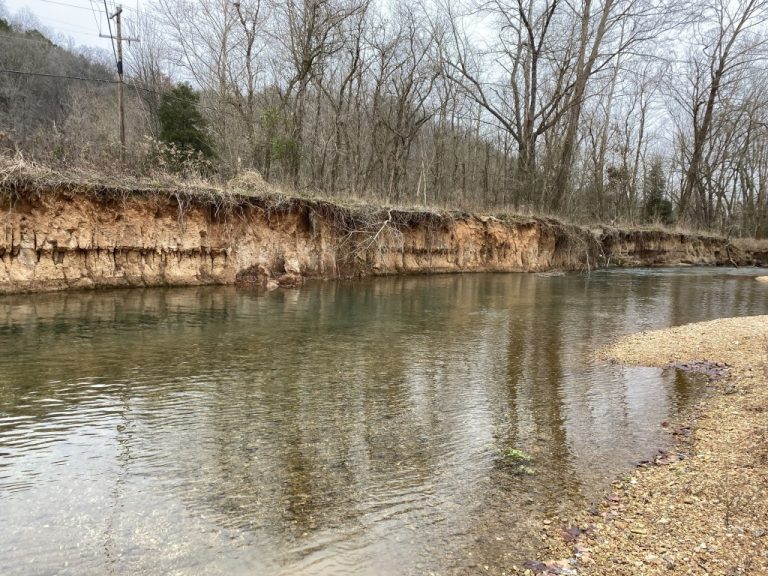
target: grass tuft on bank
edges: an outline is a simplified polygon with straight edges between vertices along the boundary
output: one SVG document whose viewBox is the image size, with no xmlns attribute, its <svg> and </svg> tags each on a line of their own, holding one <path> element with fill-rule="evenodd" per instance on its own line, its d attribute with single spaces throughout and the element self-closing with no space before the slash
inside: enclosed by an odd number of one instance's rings
<svg viewBox="0 0 768 576">
<path fill-rule="evenodd" d="M 768 240 L 739 239 L 731 241 L 717 234 L 667 229 L 657 226 L 581 226 L 550 215 L 517 213 L 512 211 L 483 215 L 452 207 L 371 204 L 370 200 L 348 195 L 335 195 L 320 191 L 287 189 L 267 181 L 256 171 L 244 171 L 226 182 L 203 178 L 199 172 L 184 174 L 154 169 L 143 175 L 131 174 L 118 168 L 108 173 L 81 163 L 75 166 L 57 169 L 27 158 L 22 154 L 0 153 L 0 200 L 12 201 L 39 199 L 48 194 L 87 195 L 105 201 L 125 201 L 132 198 L 170 201 L 178 206 L 180 221 L 187 207 L 194 205 L 211 206 L 217 215 L 237 215 L 245 209 L 253 208 L 264 211 L 268 215 L 299 211 L 329 219 L 352 241 L 365 249 L 382 239 L 396 237 L 406 228 L 416 225 L 450 229 L 457 220 L 476 218 L 484 223 L 494 222 L 516 226 L 540 226 L 550 232 L 562 253 L 581 254 L 587 270 L 611 262 L 605 247 L 629 241 L 644 245 L 651 241 L 673 240 L 724 243 L 730 257 L 731 249 L 768 255 Z"/>
<path fill-rule="evenodd" d="M 177 202 L 181 211 L 192 202 L 215 206 L 217 210 L 232 211 L 244 207 L 256 207 L 270 214 L 302 209 L 330 218 L 342 229 L 354 235 L 374 236 L 393 232 L 400 228 L 426 223 L 431 226 L 451 227 L 457 219 L 476 217 L 473 213 L 463 210 L 421 206 L 374 204 L 355 197 L 330 195 L 322 192 L 289 190 L 266 181 L 257 171 L 244 171 L 224 184 L 198 175 L 184 176 L 170 172 L 154 171 L 148 176 L 130 175 L 119 170 L 109 173 L 79 165 L 66 170 L 56 169 L 18 155 L 0 154 L 0 197 L 13 200 L 39 198 L 47 194 L 87 195 L 106 200 L 126 200 L 133 197 L 166 198 Z M 494 219 L 506 224 L 525 225 L 542 224 L 555 232 L 559 240 L 581 246 L 589 234 L 586 229 L 549 216 L 539 216 L 510 213 L 501 213 L 490 216 L 478 216 L 482 220 Z"/>
</svg>

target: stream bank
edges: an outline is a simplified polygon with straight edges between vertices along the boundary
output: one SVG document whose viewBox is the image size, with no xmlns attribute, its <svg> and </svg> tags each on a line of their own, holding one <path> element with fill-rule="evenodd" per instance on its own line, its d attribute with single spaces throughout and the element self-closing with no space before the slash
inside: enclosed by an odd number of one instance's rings
<svg viewBox="0 0 768 576">
<path fill-rule="evenodd" d="M 271 287 L 293 285 L 310 278 L 341 278 L 397 274 L 461 272 L 536 272 L 552 270 L 587 270 L 602 266 L 739 265 L 765 265 L 768 253 L 741 250 L 722 237 L 647 230 L 590 229 L 540 217 L 485 216 L 463 213 L 360 207 L 350 208 L 326 201 L 270 195 L 255 196 L 143 189 L 125 189 L 74 183 L 43 183 L 24 179 L 4 182 L 0 188 L 0 294 L 108 287 L 243 284 Z"/>
</svg>

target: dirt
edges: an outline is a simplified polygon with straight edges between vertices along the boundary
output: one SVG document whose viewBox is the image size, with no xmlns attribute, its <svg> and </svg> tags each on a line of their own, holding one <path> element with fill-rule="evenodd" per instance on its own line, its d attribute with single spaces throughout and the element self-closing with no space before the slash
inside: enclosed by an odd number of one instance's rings
<svg viewBox="0 0 768 576">
<path fill-rule="evenodd" d="M 606 265 L 632 266 L 693 264 L 722 265 L 752 263 L 752 254 L 736 249 L 723 238 L 676 234 L 650 230 L 591 230 L 547 218 L 495 216 L 365 207 L 348 208 L 325 201 L 274 196 L 196 195 L 160 190 L 124 190 L 64 183 L 45 187 L 26 181 L 0 185 L 0 293 L 30 292 L 120 286 L 227 284 L 238 283 L 268 287 L 300 285 L 306 278 L 336 278 L 409 273 L 587 270 Z"/>
<path fill-rule="evenodd" d="M 285 198 L 239 198 L 226 205 L 182 196 L 127 194 L 67 191 L 0 197 L 0 292 L 25 292 L 110 286 L 233 284 L 297 286 L 305 278 L 335 278 L 408 273 L 498 271 L 538 271 L 556 268 L 585 269 L 599 258 L 599 241 L 587 230 L 544 219 L 503 220 L 475 215 L 368 209 L 354 211 L 325 202 Z"/>
<path fill-rule="evenodd" d="M 599 354 L 606 360 L 627 364 L 678 368 L 697 372 L 710 381 L 711 393 L 680 422 L 663 423 L 674 439 L 675 450 L 661 453 L 651 462 L 640 463 L 633 473 L 615 482 L 602 503 L 563 519 L 548 532 L 544 561 L 533 561 L 512 570 L 518 574 L 574 574 L 597 575 L 681 574 L 753 575 L 768 574 L 768 315 L 718 320 L 629 336 Z"/>
</svg>

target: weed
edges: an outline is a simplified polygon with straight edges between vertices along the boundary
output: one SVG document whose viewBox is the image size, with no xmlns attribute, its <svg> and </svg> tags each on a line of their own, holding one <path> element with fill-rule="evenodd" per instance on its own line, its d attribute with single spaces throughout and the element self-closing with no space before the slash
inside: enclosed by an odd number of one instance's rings
<svg viewBox="0 0 768 576">
<path fill-rule="evenodd" d="M 521 449 L 509 446 L 504 447 L 493 444 L 489 446 L 495 452 L 495 459 L 498 464 L 503 466 L 512 467 L 518 474 L 531 475 L 535 474 L 535 470 L 531 465 L 533 461 L 532 456 Z"/>
</svg>

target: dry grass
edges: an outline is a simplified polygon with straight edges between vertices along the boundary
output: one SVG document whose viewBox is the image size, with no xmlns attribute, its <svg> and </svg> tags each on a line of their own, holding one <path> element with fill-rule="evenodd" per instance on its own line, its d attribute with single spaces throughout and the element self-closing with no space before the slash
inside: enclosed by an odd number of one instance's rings
<svg viewBox="0 0 768 576">
<path fill-rule="evenodd" d="M 28 159 L 21 153 L 0 152 L 0 189 L 19 188 L 21 184 L 36 183 L 40 186 L 57 187 L 74 184 L 102 189 L 182 193 L 207 197 L 212 195 L 246 197 L 260 197 L 269 196 L 327 201 L 352 210 L 357 210 L 375 205 L 381 207 L 387 206 L 404 212 L 409 211 L 428 213 L 451 213 L 454 217 L 468 214 L 467 209 L 471 208 L 473 213 L 484 213 L 483 206 L 430 205 L 405 203 L 391 204 L 375 197 L 350 193 L 339 194 L 310 189 L 289 189 L 266 180 L 256 171 L 247 169 L 225 183 L 212 178 L 206 178 L 195 172 L 181 174 L 160 169 L 151 170 L 141 177 L 130 171 L 115 170 L 108 172 L 81 162 L 64 169 L 55 169 L 36 161 Z M 512 206 L 494 210 L 494 217 L 505 222 L 547 221 L 559 225 L 570 225 L 593 229 L 593 233 L 599 234 L 612 228 L 603 225 L 585 226 L 566 217 L 528 209 L 516 210 Z M 629 224 L 615 227 L 630 231 L 654 231 L 665 233 L 722 238 L 718 233 L 688 229 L 679 226 L 641 225 Z M 768 240 L 739 239 L 733 242 L 747 249 L 753 247 L 768 249 Z"/>
<path fill-rule="evenodd" d="M 246 170 L 224 183 L 198 176 L 186 177 L 171 172 L 155 171 L 149 176 L 138 176 L 119 171 L 109 174 L 80 165 L 66 170 L 56 170 L 37 162 L 26 159 L 21 153 L 13 155 L 0 154 L 0 195 L 33 195 L 45 192 L 75 192 L 85 194 L 94 193 L 104 196 L 154 195 L 180 197 L 184 202 L 198 201 L 220 205 L 234 205 L 241 203 L 260 206 L 269 211 L 279 212 L 294 207 L 299 203 L 307 204 L 314 210 L 332 217 L 342 227 L 354 233 L 376 235 L 385 224 L 390 228 L 407 226 L 425 221 L 442 226 L 449 225 L 455 219 L 473 216 L 464 210 L 451 210 L 433 206 L 372 204 L 370 199 L 352 195 L 337 196 L 312 190 L 289 190 L 267 181 L 256 171 Z M 496 216 L 499 220 L 509 223 L 523 223 L 544 222 L 552 226 L 568 226 L 556 219 L 504 213 Z"/>
<path fill-rule="evenodd" d="M 267 181 L 256 171 L 245 171 L 223 184 L 197 176 L 190 178 L 167 172 L 154 172 L 151 177 L 140 177 L 119 172 L 107 174 L 80 166 L 67 170 L 55 170 L 37 162 L 28 160 L 21 154 L 12 155 L 0 154 L 0 199 L 36 198 L 48 194 L 71 194 L 97 196 L 101 199 L 116 199 L 125 201 L 132 197 L 153 200 L 170 200 L 178 205 L 179 221 L 183 223 L 185 211 L 193 204 L 213 205 L 219 217 L 226 218 L 248 208 L 262 211 L 268 218 L 291 211 L 302 211 L 309 215 L 317 215 L 336 226 L 350 255 L 359 255 L 378 245 L 396 245 L 402 231 L 410 226 L 449 227 L 455 225 L 455 218 L 470 215 L 420 207 L 388 207 L 372 205 L 354 197 L 339 198 L 305 191 L 301 193 L 286 190 Z"/>
<path fill-rule="evenodd" d="M 178 194 L 221 204 L 245 198 L 270 198 L 277 205 L 296 199 L 328 202 L 354 212 L 368 210 L 372 205 L 382 209 L 391 208 L 405 212 L 440 214 L 449 213 L 455 217 L 468 215 L 468 211 L 476 214 L 487 213 L 487 206 L 474 203 L 469 199 L 463 200 L 461 206 L 450 203 L 430 204 L 403 202 L 392 203 L 373 194 L 359 194 L 347 191 L 331 192 L 307 188 L 288 188 L 266 180 L 255 170 L 245 170 L 227 182 L 201 176 L 200 172 L 192 170 L 182 174 L 159 167 L 144 168 L 143 176 L 129 170 L 116 169 L 108 172 L 81 159 L 65 168 L 54 169 L 40 162 L 28 159 L 20 152 L 0 151 L 0 192 L 7 192 L 12 189 L 32 192 L 36 188 L 70 188 L 74 185 L 103 191 Z M 516 223 L 531 221 L 550 222 L 559 226 L 572 226 L 590 230 L 598 237 L 619 229 L 626 232 L 654 232 L 698 238 L 724 240 L 721 233 L 678 224 L 671 226 L 616 221 L 610 224 L 580 222 L 562 214 L 557 215 L 524 207 L 505 206 L 492 209 L 494 217 L 502 221 Z M 736 238 L 730 240 L 731 244 L 744 251 L 768 252 L 768 239 Z"/>
<path fill-rule="evenodd" d="M 721 234 L 717 232 L 677 225 L 673 226 L 664 226 L 660 224 L 655 224 L 643 225 L 631 224 L 633 225 L 604 227 L 598 228 L 604 235 L 608 235 L 620 232 L 624 234 L 639 233 L 655 233 L 661 235 L 665 235 L 682 236 L 690 238 L 698 238 L 708 240 L 723 241 L 727 239 Z M 730 243 L 735 245 L 734 240 Z"/>
<path fill-rule="evenodd" d="M 743 238 L 733 239 L 733 244 L 737 247 L 742 250 L 756 252 L 768 252 L 768 239 Z"/>
<path fill-rule="evenodd" d="M 449 228 L 457 220 L 474 217 L 466 211 L 428 206 L 371 204 L 371 199 L 350 195 L 336 196 L 312 190 L 288 190 L 267 181 L 256 171 L 244 171 L 226 183 L 200 177 L 199 173 L 183 176 L 177 173 L 157 170 L 141 176 L 118 170 L 108 174 L 80 163 L 77 167 L 55 170 L 45 165 L 26 159 L 20 152 L 13 155 L 0 153 L 0 197 L 33 197 L 45 193 L 89 194 L 125 200 L 133 196 L 170 200 L 178 204 L 180 222 L 189 206 L 200 203 L 214 206 L 218 214 L 236 213 L 246 207 L 261 209 L 269 215 L 298 209 L 316 213 L 334 222 L 352 248 L 351 253 L 358 254 L 385 239 L 388 245 L 396 244 L 401 231 L 415 224 Z M 580 255 L 586 270 L 610 262 L 610 257 L 604 253 L 605 239 L 615 235 L 618 240 L 636 232 L 642 234 L 652 231 L 662 234 L 672 233 L 659 227 L 637 227 L 621 230 L 603 227 L 593 229 L 565 222 L 561 218 L 531 213 L 498 212 L 493 216 L 483 217 L 514 225 L 537 224 L 550 231 L 556 240 L 559 252 L 570 258 L 575 254 Z M 722 237 L 697 233 L 694 238 L 724 241 Z M 747 246 L 749 241 L 744 239 L 740 245 Z"/>
<path fill-rule="evenodd" d="M 224 190 L 201 178 L 181 178 L 171 173 L 157 173 L 150 177 L 135 177 L 118 171 L 107 173 L 80 166 L 64 170 L 55 170 L 47 166 L 25 158 L 22 154 L 18 153 L 14 156 L 0 155 L 0 190 L 5 194 L 33 194 L 37 192 L 70 190 L 76 188 L 84 193 L 96 191 L 107 192 L 139 193 L 180 193 L 204 197 L 216 194 L 224 196 Z"/>
<path fill-rule="evenodd" d="M 344 210 L 369 214 L 373 211 L 386 211 L 383 205 L 372 207 L 370 201 L 353 195 L 336 196 L 307 189 L 302 190 L 288 189 L 265 180 L 257 171 L 247 170 L 226 182 L 221 182 L 198 175 L 182 175 L 172 172 L 156 170 L 147 175 L 141 176 L 118 170 L 108 173 L 82 164 L 66 169 L 56 169 L 26 158 L 20 152 L 12 155 L 0 153 L 0 194 L 31 194 L 44 191 L 72 191 L 76 189 L 82 193 L 118 194 L 122 195 L 141 194 L 179 195 L 208 202 L 229 203 L 251 199 L 268 202 L 275 208 L 303 200 L 330 203 Z M 399 205 L 391 208 L 404 213 L 409 212 L 429 214 L 440 214 L 446 211 L 431 207 Z"/>
<path fill-rule="evenodd" d="M 619 218 L 608 225 L 600 222 L 591 222 L 590 227 L 600 230 L 605 229 L 618 229 L 632 231 L 657 232 L 666 234 L 681 235 L 692 237 L 717 238 L 724 238 L 726 237 L 722 232 L 697 226 L 689 222 L 679 222 L 669 225 L 658 222 L 640 223 Z M 745 247 L 749 244 L 750 238 L 746 239 Z M 735 239 L 732 243 L 736 244 Z"/>
</svg>

